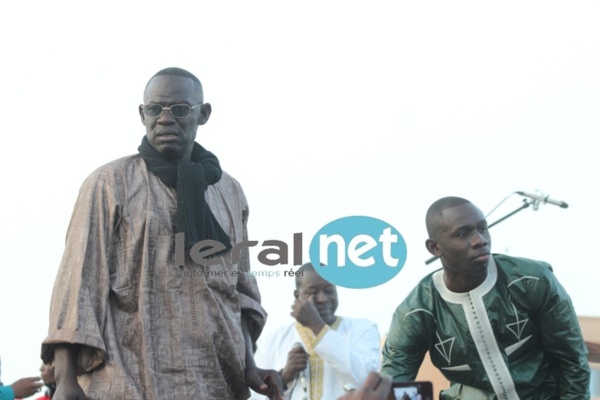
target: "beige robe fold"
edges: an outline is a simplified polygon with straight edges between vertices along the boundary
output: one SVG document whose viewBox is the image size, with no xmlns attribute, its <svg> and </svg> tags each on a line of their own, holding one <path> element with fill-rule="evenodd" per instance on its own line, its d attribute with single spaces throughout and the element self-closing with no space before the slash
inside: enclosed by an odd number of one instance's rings
<svg viewBox="0 0 600 400">
<path fill-rule="evenodd" d="M 239 262 L 233 265 L 231 252 L 220 257 L 220 264 L 208 267 L 196 264 L 188 256 L 183 267 L 176 266 L 175 239 L 177 219 L 176 193 L 148 171 L 141 157 L 135 154 L 112 162 L 93 172 L 81 188 L 68 230 L 66 247 L 56 280 L 51 303 L 49 333 L 42 345 L 42 358 L 46 362 L 53 358 L 54 345 L 62 343 L 80 344 L 78 368 L 80 374 L 79 381 L 90 399 L 162 400 L 167 399 L 245 399 L 250 395 L 244 379 L 245 349 L 240 320 L 242 311 L 248 317 L 254 341 L 258 337 L 266 319 L 255 278 L 251 275 L 247 248 L 242 251 Z M 206 198 L 214 215 L 234 245 L 247 239 L 248 205 L 241 187 L 237 181 L 224 172 L 220 181 L 206 190 Z"/>
</svg>

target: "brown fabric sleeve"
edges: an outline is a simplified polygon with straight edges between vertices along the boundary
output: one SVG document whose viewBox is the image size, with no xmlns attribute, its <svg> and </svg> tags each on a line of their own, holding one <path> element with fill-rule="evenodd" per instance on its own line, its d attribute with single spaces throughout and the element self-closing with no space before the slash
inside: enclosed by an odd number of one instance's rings
<svg viewBox="0 0 600 400">
<path fill-rule="evenodd" d="M 88 372 L 100 366 L 105 359 L 106 348 L 102 335 L 105 325 L 109 288 L 109 282 L 114 233 L 119 221 L 119 211 L 113 190 L 108 188 L 114 185 L 114 177 L 97 172 L 87 179 L 82 186 L 73 212 L 66 239 L 66 246 L 56 279 L 52 295 L 48 337 L 42 342 L 41 354 L 42 360 L 47 363 L 53 360 L 55 346 L 64 343 L 79 345 L 79 358 L 78 373 Z"/>
</svg>

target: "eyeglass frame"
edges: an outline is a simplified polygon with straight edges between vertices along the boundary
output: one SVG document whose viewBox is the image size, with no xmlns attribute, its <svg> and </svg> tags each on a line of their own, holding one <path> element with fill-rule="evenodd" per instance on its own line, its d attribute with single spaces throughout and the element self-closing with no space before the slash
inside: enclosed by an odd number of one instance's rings
<svg viewBox="0 0 600 400">
<path fill-rule="evenodd" d="M 199 106 L 200 106 L 206 103 L 199 103 L 192 106 L 184 103 L 174 104 L 168 107 L 162 105 L 157 103 L 150 103 L 146 104 L 140 104 L 139 106 L 144 114 L 148 117 L 156 118 L 161 116 L 165 110 L 168 110 L 170 114 L 173 118 L 185 118 L 189 116 L 192 110 Z M 188 113 L 184 116 L 175 116 L 172 112 L 171 108 L 176 106 L 184 106 L 188 107 Z M 157 115 L 148 115 L 145 111 L 145 106 L 153 105 L 160 106 L 162 111 Z"/>
</svg>

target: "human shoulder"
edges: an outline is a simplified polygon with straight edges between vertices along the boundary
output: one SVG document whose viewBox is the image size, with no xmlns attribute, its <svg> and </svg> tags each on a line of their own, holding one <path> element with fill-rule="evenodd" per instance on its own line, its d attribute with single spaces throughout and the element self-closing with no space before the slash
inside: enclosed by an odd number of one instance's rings
<svg viewBox="0 0 600 400">
<path fill-rule="evenodd" d="M 552 268 L 550 264 L 546 262 L 527 258 L 510 256 L 502 254 L 492 254 L 499 274 L 506 275 L 508 279 L 519 279 L 524 277 L 543 278 L 552 275 Z"/>
<path fill-rule="evenodd" d="M 144 162 L 139 155 L 133 155 L 116 159 L 97 168 L 84 180 L 79 189 L 78 204 L 85 204 L 90 202 L 93 198 L 98 199 L 102 198 L 115 204 L 122 202 L 126 192 L 132 190 L 133 182 L 143 182 L 147 180 L 148 173 Z"/>
<path fill-rule="evenodd" d="M 377 326 L 376 323 L 370 320 L 365 318 L 360 318 L 350 317 L 342 316 L 344 317 L 339 317 L 341 320 L 341 325 L 344 325 L 353 328 L 369 328 L 373 327 L 377 330 Z"/>
<path fill-rule="evenodd" d="M 537 312 L 547 308 L 551 303 L 550 299 L 568 298 L 568 295 L 558 280 L 549 264 L 545 262 L 524 258 L 493 254 L 496 264 L 498 275 L 498 284 L 507 288 L 513 303 L 517 304 L 524 309 L 528 309 L 533 312 Z"/>
<path fill-rule="evenodd" d="M 227 203 L 236 208 L 242 209 L 246 218 L 248 215 L 248 202 L 241 185 L 238 180 L 223 170 L 220 180 L 214 184 L 209 186 L 207 192 L 210 201 L 211 196 L 213 201 L 221 201 L 225 199 Z"/>
<path fill-rule="evenodd" d="M 431 341 L 431 337 L 436 331 L 438 309 L 437 304 L 441 298 L 435 286 L 434 279 L 435 274 L 439 274 L 443 271 L 439 269 L 428 274 L 417 284 L 396 309 L 392 316 L 392 320 L 386 336 L 386 340 L 383 350 L 384 363 L 382 365 L 387 374 L 394 376 L 412 376 L 406 380 L 412 380 L 418 368 L 427 349 L 427 343 Z M 398 358 L 407 358 L 408 362 L 399 372 L 397 362 L 390 360 Z M 405 371 L 404 367 L 408 367 L 409 371 Z"/>
<path fill-rule="evenodd" d="M 133 171 L 138 170 L 143 167 L 145 169 L 145 163 L 139 154 L 131 155 L 122 157 L 107 163 L 95 169 L 87 178 L 84 183 L 84 184 L 92 182 L 103 181 L 116 177 L 114 175 L 125 176 Z"/>
<path fill-rule="evenodd" d="M 436 298 L 440 298 L 432 278 L 437 273 L 442 273 L 441 268 L 435 271 L 426 275 L 413 289 L 399 305 L 395 310 L 392 316 L 392 320 L 388 335 L 398 340 L 407 338 L 410 331 L 411 337 L 417 337 L 424 339 L 423 332 L 429 331 L 426 328 L 435 325 L 437 309 L 436 304 Z"/>
<path fill-rule="evenodd" d="M 243 194 L 243 190 L 241 185 L 239 181 L 231 175 L 225 171 L 222 171 L 222 174 L 220 180 L 214 185 L 217 186 L 223 187 L 238 191 Z"/>
<path fill-rule="evenodd" d="M 434 296 L 437 292 L 433 280 L 433 276 L 438 273 L 442 273 L 441 268 L 428 274 L 423 278 L 419 282 L 399 305 L 396 310 L 396 313 L 405 314 L 417 309 L 425 309 L 430 310 L 433 306 Z"/>
<path fill-rule="evenodd" d="M 340 323 L 336 326 L 334 322 L 334 329 L 329 329 L 325 334 L 326 337 L 330 332 L 335 331 L 339 336 L 346 337 L 353 342 L 366 341 L 371 343 L 376 342 L 379 348 L 380 339 L 381 335 L 378 327 L 376 323 L 368 319 L 364 318 L 342 317 L 338 316 Z M 338 337 L 334 333 L 333 337 Z"/>
</svg>

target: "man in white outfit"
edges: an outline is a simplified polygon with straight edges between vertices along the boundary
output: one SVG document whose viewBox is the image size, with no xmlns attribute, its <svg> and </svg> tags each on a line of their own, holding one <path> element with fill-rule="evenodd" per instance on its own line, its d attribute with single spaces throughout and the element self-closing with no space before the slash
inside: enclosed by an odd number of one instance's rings
<svg viewBox="0 0 600 400">
<path fill-rule="evenodd" d="M 285 399 L 294 400 L 329 400 L 336 399 L 345 393 L 344 386 L 360 387 L 366 379 L 370 372 L 378 370 L 380 361 L 380 335 L 374 322 L 364 319 L 341 317 L 335 315 L 338 303 L 336 286 L 325 280 L 316 272 L 311 264 L 307 263 L 300 267 L 296 276 L 296 287 L 291 315 L 297 321 L 260 337 L 257 344 L 256 363 L 263 368 L 271 368 L 279 371 L 285 390 Z M 253 399 L 260 399 L 264 398 L 253 393 Z"/>
</svg>

